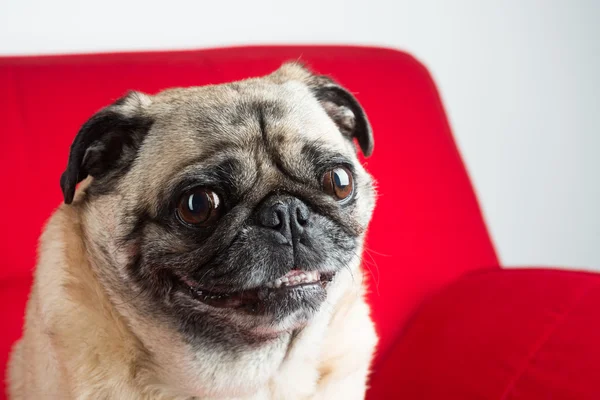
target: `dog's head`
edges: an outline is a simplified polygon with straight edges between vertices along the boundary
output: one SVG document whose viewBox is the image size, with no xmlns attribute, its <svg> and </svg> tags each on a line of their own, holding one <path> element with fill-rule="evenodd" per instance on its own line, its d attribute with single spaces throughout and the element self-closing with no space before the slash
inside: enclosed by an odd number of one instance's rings
<svg viewBox="0 0 600 400">
<path fill-rule="evenodd" d="M 98 276 L 111 294 L 128 304 L 135 305 L 134 313 L 165 322 L 192 341 L 202 338 L 219 341 L 268 339 L 304 326 L 325 301 L 340 271 L 358 269 L 364 234 L 374 206 L 374 184 L 357 159 L 355 142 L 367 157 L 373 151 L 372 131 L 362 108 L 349 92 L 328 78 L 316 75 L 296 64 L 287 64 L 269 76 L 228 84 L 167 90 L 151 97 L 134 91 L 96 114 L 83 125 L 72 146 L 68 166 L 60 181 L 66 203 L 72 203 L 76 185 L 88 176 L 93 177 L 79 205 L 86 210 L 87 235 L 99 268 Z"/>
</svg>

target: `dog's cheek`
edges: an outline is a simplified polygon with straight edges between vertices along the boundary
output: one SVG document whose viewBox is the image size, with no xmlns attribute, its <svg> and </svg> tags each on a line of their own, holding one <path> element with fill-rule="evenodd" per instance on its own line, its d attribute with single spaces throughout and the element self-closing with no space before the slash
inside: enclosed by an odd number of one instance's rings
<svg viewBox="0 0 600 400">
<path fill-rule="evenodd" d="M 356 188 L 356 196 L 354 209 L 352 211 L 352 218 L 360 225 L 363 232 L 365 231 L 371 219 L 375 206 L 377 193 L 376 195 L 375 183 L 368 173 L 360 167 L 357 180 L 359 183 Z"/>
</svg>

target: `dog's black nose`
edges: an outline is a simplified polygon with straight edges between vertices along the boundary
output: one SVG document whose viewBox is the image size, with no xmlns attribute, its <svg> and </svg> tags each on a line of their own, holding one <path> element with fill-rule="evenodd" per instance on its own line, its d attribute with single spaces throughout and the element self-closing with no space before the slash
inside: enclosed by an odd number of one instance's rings
<svg viewBox="0 0 600 400">
<path fill-rule="evenodd" d="M 257 217 L 259 224 L 264 227 L 273 229 L 282 234 L 285 239 L 290 243 L 300 238 L 307 226 L 310 215 L 310 211 L 307 205 L 298 198 L 291 196 L 278 196 L 269 199 L 260 206 Z"/>
</svg>

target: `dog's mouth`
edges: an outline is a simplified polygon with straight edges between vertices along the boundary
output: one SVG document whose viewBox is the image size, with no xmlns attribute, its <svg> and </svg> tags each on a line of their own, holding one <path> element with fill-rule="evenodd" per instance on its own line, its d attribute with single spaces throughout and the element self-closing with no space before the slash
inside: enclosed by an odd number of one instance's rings
<svg viewBox="0 0 600 400">
<path fill-rule="evenodd" d="M 188 288 L 193 298 L 211 306 L 219 308 L 238 308 L 250 306 L 267 300 L 274 295 L 286 294 L 284 292 L 296 292 L 305 291 L 308 293 L 315 290 L 324 290 L 333 279 L 335 274 L 334 272 L 327 273 L 316 271 L 306 271 L 298 269 L 293 269 L 285 275 L 281 277 L 256 288 L 238 291 L 230 291 L 218 289 L 212 289 L 208 290 L 193 282 L 183 278 L 183 281 Z"/>
</svg>

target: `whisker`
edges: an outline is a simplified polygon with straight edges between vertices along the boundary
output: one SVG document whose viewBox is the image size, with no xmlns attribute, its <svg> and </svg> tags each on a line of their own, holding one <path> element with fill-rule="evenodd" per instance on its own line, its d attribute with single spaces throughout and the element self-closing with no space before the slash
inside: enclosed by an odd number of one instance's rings
<svg viewBox="0 0 600 400">
<path fill-rule="evenodd" d="M 393 255 L 378 252 L 370 248 L 369 249 L 367 245 L 365 245 L 365 249 L 368 249 L 369 252 L 376 254 L 380 256 L 386 257 L 390 257 Z"/>
<path fill-rule="evenodd" d="M 373 256 L 369 253 L 369 250 L 368 250 L 365 245 L 364 254 L 366 254 L 370 257 L 372 262 L 375 267 L 377 274 L 375 275 L 371 267 L 365 258 L 363 257 L 362 262 L 363 260 L 363 265 L 365 265 L 369 271 L 375 283 L 375 285 L 377 296 L 380 296 L 379 288 L 380 280 L 380 273 L 379 268 L 376 261 Z"/>
</svg>

